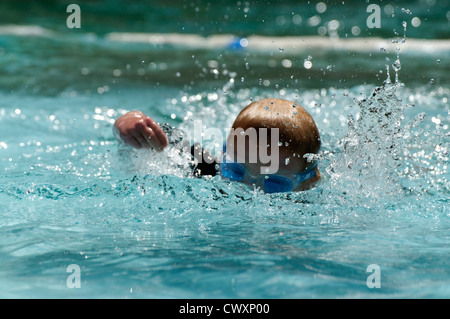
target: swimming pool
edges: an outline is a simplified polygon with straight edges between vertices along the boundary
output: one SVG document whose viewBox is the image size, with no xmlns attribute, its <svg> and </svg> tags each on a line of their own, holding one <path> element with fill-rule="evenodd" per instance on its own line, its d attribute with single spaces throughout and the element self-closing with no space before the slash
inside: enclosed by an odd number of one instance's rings
<svg viewBox="0 0 450 319">
<path fill-rule="evenodd" d="M 25 13 L 12 1 L 6 1 L 0 28 L 0 179 L 0 297 L 5 298 L 446 298 L 450 297 L 449 230 L 450 225 L 448 160 L 449 138 L 449 73 L 448 6 L 434 1 L 381 5 L 384 27 L 379 30 L 365 28 L 366 4 L 358 6 L 358 14 L 350 15 L 352 3 L 340 5 L 321 2 L 306 4 L 273 4 L 270 11 L 266 6 L 243 1 L 201 6 L 194 2 L 170 2 L 163 6 L 148 6 L 137 3 L 81 2 L 82 29 L 67 29 L 65 6 L 56 1 L 43 5 L 33 4 Z M 318 165 L 323 179 L 315 189 L 300 193 L 268 194 L 217 178 L 192 178 L 175 151 L 169 149 L 165 155 L 136 150 L 130 157 L 122 155 L 111 131 L 115 119 L 128 110 L 139 109 L 152 115 L 156 120 L 189 130 L 197 118 L 206 127 L 229 128 L 236 114 L 250 102 L 268 96 L 297 101 L 313 115 L 323 139 Z M 406 41 L 402 44 L 404 20 L 408 21 Z M 74 279 L 70 265 L 77 265 L 78 277 Z M 410 26 L 414 17 L 420 18 L 420 26 Z M 386 64 L 393 83 L 382 84 L 387 80 Z M 393 63 L 397 69 L 400 83 L 396 83 Z M 329 33 L 339 32 L 339 41 Z M 70 286 L 77 281 L 81 288 Z"/>
</svg>

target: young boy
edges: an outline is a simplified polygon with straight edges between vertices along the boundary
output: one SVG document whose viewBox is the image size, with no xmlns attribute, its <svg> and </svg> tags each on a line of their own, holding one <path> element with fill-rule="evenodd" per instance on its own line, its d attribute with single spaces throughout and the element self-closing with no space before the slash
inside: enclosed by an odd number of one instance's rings
<svg viewBox="0 0 450 319">
<path fill-rule="evenodd" d="M 305 154 L 318 153 L 321 143 L 318 129 L 311 115 L 297 103 L 279 99 L 264 99 L 252 103 L 242 110 L 235 120 L 231 131 L 224 146 L 224 160 L 202 161 L 205 156 L 211 156 L 198 145 L 192 145 L 191 154 L 197 161 L 195 168 L 196 175 L 214 175 L 218 173 L 228 179 L 258 186 L 268 193 L 296 191 L 309 189 L 321 178 L 316 163 L 308 163 Z M 119 117 L 116 121 L 114 127 L 114 133 L 118 140 L 136 148 L 152 148 L 161 152 L 168 144 L 168 139 L 162 128 L 152 119 L 139 111 L 131 111 Z M 266 165 L 268 157 L 272 158 L 276 157 L 270 167 Z"/>
</svg>

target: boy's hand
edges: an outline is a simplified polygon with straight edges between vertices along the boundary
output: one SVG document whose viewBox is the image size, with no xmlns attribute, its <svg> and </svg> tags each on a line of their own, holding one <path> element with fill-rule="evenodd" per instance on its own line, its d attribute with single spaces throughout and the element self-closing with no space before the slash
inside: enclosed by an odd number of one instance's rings
<svg viewBox="0 0 450 319">
<path fill-rule="evenodd" d="M 115 135 L 127 144 L 139 149 L 142 148 L 153 148 L 161 152 L 168 144 L 167 137 L 158 124 L 151 118 L 139 111 L 131 111 L 119 117 L 116 121 L 114 127 Z"/>
</svg>

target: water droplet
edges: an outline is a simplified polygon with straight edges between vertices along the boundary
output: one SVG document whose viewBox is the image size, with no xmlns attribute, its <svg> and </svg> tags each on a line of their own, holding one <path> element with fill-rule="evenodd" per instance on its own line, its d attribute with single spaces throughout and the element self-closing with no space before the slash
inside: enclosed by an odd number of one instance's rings
<svg viewBox="0 0 450 319">
<path fill-rule="evenodd" d="M 397 59 L 392 65 L 393 68 L 396 72 L 400 70 L 401 68 L 401 64 L 399 59 Z"/>
<path fill-rule="evenodd" d="M 285 165 L 287 166 L 290 162 L 290 158 L 286 158 L 285 161 Z"/>
<path fill-rule="evenodd" d="M 316 4 L 316 9 L 318 13 L 324 13 L 327 9 L 327 7 L 325 3 L 324 2 L 320 2 Z"/>
<path fill-rule="evenodd" d="M 421 23 L 422 23 L 418 17 L 414 17 L 413 19 L 412 17 L 411 23 L 414 28 L 415 28 L 419 27 Z"/>
<path fill-rule="evenodd" d="M 281 63 L 283 67 L 287 68 L 291 68 L 292 66 L 293 65 L 291 60 L 287 59 L 283 59 Z"/>
<path fill-rule="evenodd" d="M 411 14 L 412 14 L 411 10 L 409 9 L 402 8 L 401 11 L 405 13 L 410 15 Z"/>
</svg>

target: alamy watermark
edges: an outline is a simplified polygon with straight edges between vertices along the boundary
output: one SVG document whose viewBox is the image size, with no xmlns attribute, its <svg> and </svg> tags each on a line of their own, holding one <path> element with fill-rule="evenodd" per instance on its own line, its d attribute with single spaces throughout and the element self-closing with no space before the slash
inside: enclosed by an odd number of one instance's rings
<svg viewBox="0 0 450 319">
<path fill-rule="evenodd" d="M 366 283 L 367 287 L 371 289 L 376 288 L 381 288 L 381 269 L 379 265 L 375 264 L 371 264 L 366 267 L 366 272 L 371 274 L 366 278 Z M 67 288 L 81 288 L 81 270 L 79 264 L 71 264 L 66 268 L 66 272 L 71 274 L 66 278 L 66 284 Z"/>
<path fill-rule="evenodd" d="M 76 28 L 81 28 L 81 7 L 77 4 L 71 4 L 66 7 L 66 12 L 71 14 L 66 18 L 66 23 L 67 27 L 71 29 Z M 366 18 L 366 24 L 369 29 L 375 28 L 381 28 L 381 9 L 379 5 L 375 4 L 369 4 L 366 9 L 366 12 L 371 14 Z"/>
<path fill-rule="evenodd" d="M 67 266 L 66 271 L 68 273 L 72 273 L 67 277 L 66 282 L 66 286 L 69 288 L 81 288 L 81 270 L 79 265 L 75 264 L 69 264 L 71 265 Z"/>
<path fill-rule="evenodd" d="M 189 130 L 183 131 L 186 151 L 190 151 L 190 146 L 192 141 L 200 143 L 206 149 L 211 150 L 212 154 L 222 154 L 225 144 L 226 148 L 225 156 L 215 156 L 218 158 L 208 157 L 196 157 L 196 160 L 210 164 L 216 161 L 247 163 L 257 163 L 264 164 L 260 168 L 260 174 L 274 174 L 278 171 L 279 167 L 280 154 L 279 149 L 280 145 L 279 128 L 260 128 L 256 129 L 251 127 L 245 130 L 241 128 L 227 128 L 223 130 L 215 127 L 205 128 L 201 120 L 194 120 L 192 134 Z"/>
<path fill-rule="evenodd" d="M 381 288 L 381 269 L 379 265 L 375 264 L 372 264 L 367 266 L 366 272 L 370 272 L 371 274 L 367 277 L 366 284 L 368 288 Z"/>
<path fill-rule="evenodd" d="M 372 13 L 367 17 L 366 24 L 368 28 L 381 28 L 381 10 L 379 5 L 375 4 L 371 4 L 367 6 L 366 12 L 368 13 Z"/>
<path fill-rule="evenodd" d="M 68 17 L 67 16 L 66 23 L 67 27 L 71 29 L 76 28 L 81 28 L 81 10 L 79 5 L 75 4 L 71 4 L 67 6 L 66 12 L 71 13 Z"/>
</svg>

